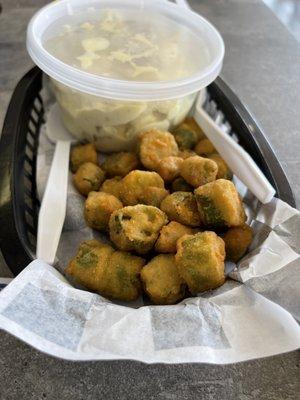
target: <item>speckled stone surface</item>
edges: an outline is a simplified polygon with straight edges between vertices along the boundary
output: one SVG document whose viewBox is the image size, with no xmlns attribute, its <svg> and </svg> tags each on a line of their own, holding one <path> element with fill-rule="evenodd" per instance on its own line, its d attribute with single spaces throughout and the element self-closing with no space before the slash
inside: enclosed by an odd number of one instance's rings
<svg viewBox="0 0 300 400">
<path fill-rule="evenodd" d="M 139 399 L 191 400 L 196 399 L 223 400 L 294 400 L 299 399 L 300 387 L 300 357 L 298 352 L 227 366 L 216 366 L 199 364 L 170 366 L 164 365 L 147 365 L 129 361 L 73 363 L 55 359 L 38 352 L 4 332 L 0 332 L 0 399 L 56 399 Z M 270 11 L 258 0 L 189 0 L 193 8 L 211 20 L 224 36 L 226 47 L 226 56 L 222 76 L 254 114 L 270 140 L 289 177 L 299 204 L 300 196 L 300 120 L 299 116 L 300 106 L 300 45 Z M 2 13 L 0 17 L 0 127 L 13 89 L 19 79 L 32 65 L 24 46 L 26 23 L 36 9 L 47 2 L 43 0 L 2 0 Z M 0 257 L 0 275 L 7 275 L 3 261 Z"/>
</svg>

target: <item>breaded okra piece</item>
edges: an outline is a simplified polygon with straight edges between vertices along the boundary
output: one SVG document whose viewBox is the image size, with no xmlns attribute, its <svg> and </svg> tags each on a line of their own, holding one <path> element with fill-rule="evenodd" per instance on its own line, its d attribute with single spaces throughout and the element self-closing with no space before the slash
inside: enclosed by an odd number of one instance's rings
<svg viewBox="0 0 300 400">
<path fill-rule="evenodd" d="M 192 234 L 196 233 L 196 230 L 189 227 L 181 224 L 175 221 L 171 221 L 166 225 L 162 227 L 155 245 L 155 250 L 159 253 L 176 253 L 176 246 L 177 240 L 181 237 L 186 234 Z"/>
<path fill-rule="evenodd" d="M 66 273 L 74 278 L 79 283 L 89 289 L 98 292 L 104 296 L 116 299 L 128 301 L 135 300 L 139 295 L 141 291 L 140 272 L 145 262 L 142 258 L 130 254 L 125 252 L 116 251 L 110 246 L 95 240 L 92 240 L 81 244 L 76 255 L 69 264 Z"/>
<path fill-rule="evenodd" d="M 242 225 L 246 219 L 246 215 L 239 195 L 234 185 L 231 181 L 223 179 L 219 179 L 205 185 L 201 186 L 195 190 L 195 194 L 199 212 L 201 217 L 201 220 L 204 226 L 217 228 L 220 227 L 233 227 Z"/>
<path fill-rule="evenodd" d="M 245 254 L 253 239 L 253 235 L 251 227 L 246 224 L 241 225 L 243 226 L 230 228 L 223 237 L 225 244 L 226 255 L 226 259 L 230 261 L 236 262 L 242 258 Z"/>
<path fill-rule="evenodd" d="M 196 135 L 197 139 L 198 140 L 199 140 L 205 137 L 205 136 L 202 130 L 193 117 L 187 117 L 176 129 L 176 131 L 180 130 L 187 131 L 191 132 Z M 196 140 L 196 142 L 194 145 L 198 142 Z M 188 147 L 190 148 L 194 147 L 192 146 L 193 147 Z"/>
<path fill-rule="evenodd" d="M 108 260 L 114 251 L 112 247 L 104 243 L 93 241 L 95 243 L 85 242 L 81 245 L 80 245 L 76 255 L 70 262 L 66 270 L 66 273 L 71 276 L 80 284 L 91 290 L 101 292 L 103 281 Z"/>
<path fill-rule="evenodd" d="M 223 240 L 213 232 L 206 231 L 192 235 L 186 235 L 180 238 L 177 242 L 177 252 L 175 256 L 176 264 L 179 273 L 182 278 L 187 284 L 190 291 L 194 295 L 201 292 L 219 287 L 224 283 L 225 279 L 224 271 L 225 247 Z"/>
<path fill-rule="evenodd" d="M 180 150 L 190 150 L 194 148 L 198 141 L 198 136 L 196 132 L 184 126 L 185 124 L 183 123 L 177 127 L 173 133 L 174 136 Z"/>
<path fill-rule="evenodd" d="M 157 173 L 163 178 L 165 182 L 170 182 L 172 181 L 179 176 L 180 170 L 180 168 L 183 162 L 183 159 L 179 157 L 171 156 L 170 157 L 166 157 L 161 160 L 159 165 L 157 169 Z"/>
<path fill-rule="evenodd" d="M 145 203 L 149 205 L 157 206 L 157 196 L 164 198 L 168 193 L 164 187 L 164 182 L 160 175 L 155 172 L 147 171 L 134 170 L 124 177 L 122 181 L 121 192 L 121 199 L 124 205 L 135 205 L 141 203 Z M 160 190 L 150 191 L 148 189 L 152 187 L 160 189 Z"/>
<path fill-rule="evenodd" d="M 144 166 L 148 169 L 153 170 L 157 169 L 161 160 L 166 157 L 173 156 L 177 156 L 178 152 L 178 147 L 174 137 L 170 132 L 164 131 L 153 130 L 142 133 L 140 136 L 140 145 L 139 152 L 141 161 Z"/>
<path fill-rule="evenodd" d="M 140 272 L 146 261 L 142 258 L 123 251 L 116 251 L 109 257 L 107 268 L 105 272 L 104 281 L 101 290 L 101 294 L 111 298 L 126 301 L 131 301 L 137 299 L 141 293 L 141 289 Z"/>
<path fill-rule="evenodd" d="M 217 163 L 212 160 L 198 156 L 194 156 L 184 160 L 180 168 L 180 174 L 189 184 L 195 188 L 215 180 L 217 175 L 218 169 Z"/>
<path fill-rule="evenodd" d="M 77 145 L 73 147 L 72 147 L 70 156 L 71 168 L 72 172 L 76 172 L 80 165 L 86 162 L 90 162 L 95 164 L 98 165 L 98 160 L 96 148 L 94 144 L 92 143 L 87 143 L 89 144 L 81 145 Z"/>
<path fill-rule="evenodd" d="M 200 226 L 200 216 L 197 208 L 197 204 L 193 193 L 185 192 L 174 192 L 168 196 L 162 201 L 160 209 L 165 212 L 170 220 L 176 221 L 184 225 L 193 226 Z"/>
<path fill-rule="evenodd" d="M 233 175 L 227 164 L 219 154 L 215 153 L 208 156 L 208 158 L 212 160 L 217 163 L 218 167 L 218 171 L 216 179 L 226 179 L 231 180 Z"/>
<path fill-rule="evenodd" d="M 183 159 L 184 159 L 197 155 L 194 151 L 187 149 L 183 150 L 182 150 L 178 152 L 178 157 L 182 158 Z"/>
<path fill-rule="evenodd" d="M 212 143 L 209 139 L 205 138 L 205 139 L 200 140 L 195 147 L 194 150 L 199 156 L 207 156 L 211 154 L 216 153 L 216 150 Z"/>
<path fill-rule="evenodd" d="M 185 192 L 193 192 L 194 190 L 194 188 L 185 181 L 182 177 L 178 177 L 172 182 L 171 187 L 172 192 L 182 191 Z"/>
<path fill-rule="evenodd" d="M 154 206 L 140 205 L 125 207 L 113 213 L 110 218 L 109 225 L 110 237 L 112 241 L 120 250 L 129 251 L 134 251 L 139 254 L 145 254 L 153 248 L 161 229 L 168 221 L 166 214 Z"/>
<path fill-rule="evenodd" d="M 141 272 L 141 278 L 145 291 L 154 303 L 164 305 L 176 303 L 184 297 L 186 285 L 180 276 L 176 268 L 174 255 L 159 255 L 155 257 L 147 264 L 143 268 Z"/>
<path fill-rule="evenodd" d="M 101 166 L 106 173 L 108 177 L 112 177 L 119 176 L 123 177 L 133 170 L 137 169 L 139 165 L 139 160 L 136 154 L 132 152 L 121 152 L 115 153 L 107 156 L 105 160 Z"/>
<path fill-rule="evenodd" d="M 109 179 L 105 180 L 99 190 L 103 192 L 108 193 L 113 195 L 119 199 L 121 199 L 121 195 L 122 179 L 121 177 L 116 177 Z"/>
<path fill-rule="evenodd" d="M 105 178 L 105 173 L 100 167 L 95 164 L 90 162 L 85 163 L 80 165 L 76 172 L 73 176 L 73 181 L 76 188 L 82 195 L 87 196 L 89 192 L 94 191 L 98 191 L 101 185 Z"/>
<path fill-rule="evenodd" d="M 110 194 L 103 192 L 90 192 L 85 202 L 84 211 L 84 215 L 87 225 L 92 228 L 97 230 L 104 231 L 108 229 L 109 218 L 113 212 L 123 207 L 122 203 L 114 196 Z"/>
</svg>

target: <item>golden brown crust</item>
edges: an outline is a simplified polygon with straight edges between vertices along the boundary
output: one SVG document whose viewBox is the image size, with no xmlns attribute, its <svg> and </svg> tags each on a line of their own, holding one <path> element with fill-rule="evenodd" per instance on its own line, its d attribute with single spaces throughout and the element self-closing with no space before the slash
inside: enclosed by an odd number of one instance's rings
<svg viewBox="0 0 300 400">
<path fill-rule="evenodd" d="M 224 275 L 225 266 L 224 262 L 225 256 L 225 246 L 223 240 L 213 232 L 206 231 L 192 235 L 185 235 L 177 241 L 177 252 L 175 258 L 177 268 L 180 275 L 187 284 L 191 293 L 194 294 L 219 287 L 225 282 L 225 273 Z"/>
<path fill-rule="evenodd" d="M 216 163 L 212 160 L 198 156 L 194 156 L 184 160 L 180 168 L 180 174 L 192 187 L 196 188 L 210 182 L 215 180 L 218 172 L 218 167 Z"/>
<path fill-rule="evenodd" d="M 129 251 L 133 251 L 139 254 L 145 254 L 151 250 L 155 243 L 159 234 L 160 229 L 168 222 L 167 216 L 159 209 L 154 206 L 140 205 L 125 207 L 113 213 L 110 218 L 109 225 L 110 239 L 120 250 Z"/>
<path fill-rule="evenodd" d="M 181 237 L 186 234 L 192 234 L 196 233 L 196 230 L 184 225 L 179 223 L 175 221 L 172 221 L 166 225 L 162 227 L 158 238 L 155 245 L 155 250 L 159 253 L 176 253 L 176 246 L 177 240 Z"/>
<path fill-rule="evenodd" d="M 179 157 L 173 156 L 163 158 L 160 162 L 157 168 L 157 173 L 163 178 L 165 182 L 170 182 L 172 181 L 179 176 L 180 170 L 180 168 L 183 162 L 183 159 Z"/>
<path fill-rule="evenodd" d="M 140 272 L 145 262 L 142 258 L 132 255 L 128 253 L 114 250 L 111 246 L 95 240 L 91 240 L 81 244 L 75 256 L 70 262 L 66 270 L 67 274 L 73 277 L 76 281 L 90 290 L 96 291 L 104 296 L 119 300 L 130 301 L 137 299 L 141 292 Z"/>
<path fill-rule="evenodd" d="M 183 159 L 184 159 L 197 155 L 194 151 L 187 149 L 183 150 L 182 150 L 178 152 L 178 157 L 182 158 Z"/>
<path fill-rule="evenodd" d="M 156 171 L 158 167 L 161 160 L 166 157 L 173 156 L 177 156 L 178 152 L 178 147 L 174 137 L 170 132 L 164 131 L 153 130 L 142 133 L 140 136 L 140 159 L 142 163 L 147 169 Z"/>
<path fill-rule="evenodd" d="M 116 177 L 109 179 L 105 180 L 99 190 L 103 192 L 111 194 L 118 198 L 119 200 L 121 199 L 122 183 L 122 178 L 120 177 Z"/>
<path fill-rule="evenodd" d="M 251 227 L 246 224 L 241 225 L 243 226 L 231 228 L 227 231 L 223 237 L 225 243 L 226 255 L 226 259 L 230 261 L 236 262 L 242 258 L 246 252 L 251 243 L 253 239 L 253 233 Z"/>
<path fill-rule="evenodd" d="M 212 154 L 207 157 L 217 163 L 218 167 L 218 171 L 216 179 L 226 179 L 231 180 L 233 175 L 227 164 L 220 155 L 216 153 L 217 154 Z"/>
<path fill-rule="evenodd" d="M 162 201 L 161 206 L 161 210 L 165 212 L 170 220 L 176 221 L 184 225 L 193 226 L 199 226 L 201 222 L 199 212 L 198 214 L 197 204 L 193 193 L 185 192 L 174 192 L 168 196 Z"/>
<path fill-rule="evenodd" d="M 94 144 L 92 143 L 87 143 L 89 144 L 81 145 L 77 145 L 73 147 L 72 146 L 70 157 L 71 169 L 73 173 L 75 173 L 81 164 L 85 163 L 86 162 L 90 162 L 95 164 L 98 165 L 98 158 L 96 148 Z"/>
<path fill-rule="evenodd" d="M 178 192 L 176 191 L 183 192 L 193 192 L 194 190 L 194 188 L 186 182 L 183 178 L 179 176 L 179 177 L 174 180 L 171 185 L 171 191 L 174 192 Z"/>
<path fill-rule="evenodd" d="M 217 228 L 220 227 L 233 227 L 242 225 L 246 220 L 246 215 L 239 195 L 234 185 L 231 181 L 223 179 L 219 179 L 202 186 L 201 186 L 195 190 L 195 194 L 199 212 L 201 217 L 201 220 L 204 226 Z"/>
<path fill-rule="evenodd" d="M 121 192 L 121 198 L 124 205 L 135 205 L 146 202 L 148 205 L 152 205 L 151 200 L 153 196 L 153 193 L 149 192 L 149 188 L 152 187 L 164 189 L 164 182 L 160 175 L 155 172 L 150 171 L 146 171 L 134 170 L 125 176 L 122 181 Z M 153 201 L 155 206 L 158 200 L 154 197 Z"/>
<path fill-rule="evenodd" d="M 87 225 L 92 228 L 97 230 L 106 231 L 108 228 L 109 219 L 112 213 L 117 210 L 122 208 L 123 206 L 119 199 L 114 196 L 107 193 L 101 192 L 90 192 L 85 202 L 84 215 Z"/>
<path fill-rule="evenodd" d="M 145 291 L 154 303 L 164 305 L 176 303 L 184 297 L 185 289 L 185 285 L 176 268 L 174 255 L 167 254 L 169 255 L 159 255 L 155 257 L 147 264 L 143 268 L 141 272 L 141 278 Z"/>
<path fill-rule="evenodd" d="M 138 158 L 136 154 L 132 152 L 118 152 L 120 153 L 115 153 L 108 155 L 102 165 L 103 170 L 105 171 L 108 177 L 113 177 L 118 176 L 123 177 L 129 173 L 129 172 L 138 168 L 140 163 Z"/>
<path fill-rule="evenodd" d="M 205 139 L 200 140 L 195 147 L 194 150 L 199 156 L 206 156 L 217 152 L 215 148 L 210 140 L 205 138 Z"/>
<path fill-rule="evenodd" d="M 87 196 L 89 192 L 99 190 L 100 187 L 105 178 L 105 174 L 103 170 L 97 165 L 90 162 L 87 162 L 80 165 L 76 172 L 73 176 L 73 181 L 76 188 L 82 195 Z"/>
</svg>

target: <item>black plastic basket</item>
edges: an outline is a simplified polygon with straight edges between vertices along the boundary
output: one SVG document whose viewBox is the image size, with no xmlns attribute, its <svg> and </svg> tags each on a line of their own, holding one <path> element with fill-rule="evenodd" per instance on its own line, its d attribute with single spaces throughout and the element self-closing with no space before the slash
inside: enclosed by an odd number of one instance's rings
<svg viewBox="0 0 300 400">
<path fill-rule="evenodd" d="M 28 72 L 19 82 L 14 92 L 6 114 L 0 144 L 0 247 L 5 260 L 12 273 L 16 275 L 35 258 L 37 225 L 39 205 L 36 189 L 36 159 L 40 128 L 43 121 L 44 110 L 40 92 L 42 85 L 42 72 L 36 67 Z M 254 159 L 276 190 L 276 196 L 295 207 L 295 201 L 291 188 L 282 168 L 270 145 L 259 127 L 246 109 L 222 79 L 218 79 L 208 87 L 210 100 L 224 115 L 231 128 L 231 132 L 237 136 L 239 142 Z"/>
</svg>

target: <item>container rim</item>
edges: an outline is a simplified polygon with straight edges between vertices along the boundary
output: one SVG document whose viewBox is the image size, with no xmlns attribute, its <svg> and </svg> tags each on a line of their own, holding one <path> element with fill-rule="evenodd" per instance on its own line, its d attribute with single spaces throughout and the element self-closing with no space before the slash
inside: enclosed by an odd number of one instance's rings
<svg viewBox="0 0 300 400">
<path fill-rule="evenodd" d="M 200 25 L 210 32 L 217 49 L 217 55 L 206 68 L 197 73 L 185 78 L 177 80 L 150 82 L 122 80 L 96 75 L 71 66 L 59 60 L 48 52 L 43 46 L 41 39 L 42 35 L 49 25 L 48 13 L 61 11 L 62 15 L 67 11 L 71 0 L 61 0 L 49 4 L 40 9 L 31 19 L 27 29 L 27 36 L 26 43 L 28 52 L 33 61 L 49 76 L 72 89 L 89 94 L 116 100 L 126 100 L 137 101 L 166 100 L 183 97 L 207 86 L 219 75 L 222 67 L 225 50 L 223 39 L 215 27 L 203 17 L 192 11 L 165 0 L 156 0 L 146 1 L 147 7 L 166 13 L 170 16 L 179 18 L 195 30 Z M 137 8 L 139 3 L 135 0 L 124 0 L 121 4 L 120 0 L 109 0 L 110 8 L 125 3 Z M 99 5 L 99 0 L 88 0 L 85 7 Z M 81 0 L 72 0 L 72 7 L 83 5 Z M 43 31 L 39 30 L 41 21 L 43 20 Z"/>
</svg>

